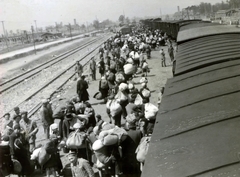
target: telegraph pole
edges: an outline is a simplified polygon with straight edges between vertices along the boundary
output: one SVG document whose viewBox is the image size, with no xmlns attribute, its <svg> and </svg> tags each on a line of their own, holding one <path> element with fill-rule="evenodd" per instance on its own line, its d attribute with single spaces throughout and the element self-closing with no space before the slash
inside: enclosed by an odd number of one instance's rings
<svg viewBox="0 0 240 177">
<path fill-rule="evenodd" d="M 34 21 L 35 23 L 36 33 L 38 33 L 37 24 L 35 19 Z"/>
<path fill-rule="evenodd" d="M 3 30 L 5 41 L 7 48 L 7 49 L 9 53 L 9 49 L 6 35 L 4 25 L 4 21 L 0 21 L 2 22 Z"/>
<path fill-rule="evenodd" d="M 36 54 L 35 41 L 34 36 L 34 32 L 33 34 L 34 30 L 33 26 L 31 26 L 32 34 L 33 41 L 35 56 Z"/>
<path fill-rule="evenodd" d="M 69 22 L 70 33 L 71 39 L 72 41 L 72 37 L 71 28 L 71 24 Z"/>
</svg>

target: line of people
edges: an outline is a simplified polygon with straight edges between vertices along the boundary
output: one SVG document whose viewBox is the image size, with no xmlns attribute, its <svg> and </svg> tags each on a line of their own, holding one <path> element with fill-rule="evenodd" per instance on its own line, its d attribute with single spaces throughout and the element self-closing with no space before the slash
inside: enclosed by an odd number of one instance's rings
<svg viewBox="0 0 240 177">
<path fill-rule="evenodd" d="M 66 176 L 70 174 L 73 176 L 94 176 L 94 172 L 92 166 L 98 168 L 100 177 L 117 176 L 136 177 L 140 176 L 145 157 L 150 136 L 153 131 L 158 108 L 150 102 L 151 92 L 147 85 L 148 81 L 147 77 L 150 70 L 147 60 L 151 58 L 151 50 L 159 44 L 157 38 L 161 38 L 160 42 L 166 38 L 160 36 L 160 31 L 149 31 L 142 28 L 132 32 L 133 34 L 127 36 L 119 33 L 105 42 L 99 50 L 99 55 L 100 61 L 96 62 L 94 57 L 90 60 L 89 67 L 92 80 L 96 80 L 96 73 L 97 67 L 101 77 L 99 81 L 99 92 L 93 96 L 99 100 L 103 99 L 106 104 L 106 112 L 109 117 L 109 121 L 102 120 L 101 115 L 95 113 L 95 110 L 89 102 L 88 83 L 82 74 L 83 68 L 78 61 L 76 65 L 76 72 L 79 78 L 77 81 L 76 96 L 67 102 L 65 106 L 59 107 L 53 111 L 49 100 L 43 100 L 40 115 L 42 124 L 47 141 L 41 146 L 36 146 L 35 144 L 38 127 L 35 121 L 28 118 L 26 111 L 20 112 L 19 108 L 15 109 L 16 114 L 11 119 L 9 114 L 5 115 L 5 127 L 3 135 L 1 139 L 9 143 L 11 158 L 19 161 L 22 166 L 18 176 L 23 176 L 27 175 L 35 169 L 34 165 L 38 165 L 41 170 L 46 172 L 47 176 L 53 175 L 57 176 L 61 175 Z M 66 153 L 70 163 L 63 168 L 59 153 L 62 149 L 64 153 Z M 137 89 L 137 84 L 133 81 L 137 75 L 141 75 L 140 84 L 140 89 Z M 57 118 L 59 123 L 54 123 Z M 141 143 L 143 147 L 141 150 Z"/>
</svg>

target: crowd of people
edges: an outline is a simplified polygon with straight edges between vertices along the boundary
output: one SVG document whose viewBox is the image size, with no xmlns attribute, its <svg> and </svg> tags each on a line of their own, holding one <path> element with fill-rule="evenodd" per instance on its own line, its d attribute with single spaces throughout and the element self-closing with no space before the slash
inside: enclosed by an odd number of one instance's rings
<svg viewBox="0 0 240 177">
<path fill-rule="evenodd" d="M 120 176 L 129 177 L 139 177 L 144 163 L 147 148 L 154 126 L 157 114 L 164 88 L 159 92 L 158 107 L 151 103 L 151 92 L 148 86 L 148 73 L 151 72 L 147 60 L 151 58 L 151 50 L 157 50 L 159 46 L 167 44 L 169 56 L 173 62 L 174 58 L 172 42 L 167 37 L 167 35 L 158 30 L 152 30 L 143 28 L 139 28 L 133 31 L 131 35 L 123 35 L 119 33 L 107 40 L 99 50 L 99 61 L 95 61 L 94 56 L 89 63 L 89 70 L 93 81 L 97 80 L 96 73 L 98 68 L 100 77 L 99 82 L 99 91 L 93 97 L 106 103 L 106 110 L 109 120 L 102 119 L 102 116 L 96 112 L 89 101 L 88 84 L 83 73 L 83 66 L 77 61 L 75 71 L 78 78 L 76 92 L 76 96 L 68 101 L 63 107 L 58 107 L 52 111 L 50 100 L 44 99 L 39 114 L 47 141 L 43 144 L 36 146 L 36 135 L 39 129 L 36 121 L 29 119 L 27 111 L 21 111 L 18 107 L 14 108 L 15 113 L 11 117 L 9 113 L 4 115 L 4 130 L 1 137 L 2 142 L 6 142 L 10 148 L 10 160 L 6 157 L 4 160 L 8 166 L 13 166 L 15 172 L 21 176 L 26 176 L 33 172 L 37 167 L 48 176 L 67 176 L 70 174 L 75 177 L 93 177 L 95 173 L 93 169 L 97 168 L 100 177 Z M 68 155 L 69 164 L 63 167 L 60 156 L 60 151 Z M 160 57 L 162 61 L 162 67 L 166 66 L 164 50 L 160 49 Z M 140 83 L 141 87 L 137 89 L 136 84 L 133 80 L 137 75 L 141 75 Z M 19 169 L 15 169 L 17 162 L 21 163 Z"/>
</svg>

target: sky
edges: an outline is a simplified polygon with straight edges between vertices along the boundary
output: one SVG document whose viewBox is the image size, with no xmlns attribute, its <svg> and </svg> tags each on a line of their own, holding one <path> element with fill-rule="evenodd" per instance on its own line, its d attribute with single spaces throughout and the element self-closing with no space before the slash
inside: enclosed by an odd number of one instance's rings
<svg viewBox="0 0 240 177">
<path fill-rule="evenodd" d="M 32 24 L 35 28 L 35 24 L 34 20 L 36 20 L 37 27 L 42 27 L 50 25 L 55 25 L 55 22 L 66 24 L 70 23 L 73 24 L 73 19 L 76 19 L 77 23 L 81 25 L 81 24 L 92 23 L 96 18 L 100 21 L 108 19 L 113 21 L 117 21 L 120 15 L 124 14 L 125 16 L 130 18 L 137 17 L 147 17 L 164 15 L 169 14 L 174 14 L 177 10 L 177 5 L 181 9 L 193 5 L 198 5 L 202 2 L 206 2 L 214 4 L 222 2 L 219 0 L 0 0 L 0 21 L 3 21 L 4 21 L 4 26 L 7 31 L 11 30 L 16 31 L 17 29 L 26 30 L 30 30 Z M 3 27 L 1 22 L 0 27 L 0 34 L 3 34 Z"/>
</svg>

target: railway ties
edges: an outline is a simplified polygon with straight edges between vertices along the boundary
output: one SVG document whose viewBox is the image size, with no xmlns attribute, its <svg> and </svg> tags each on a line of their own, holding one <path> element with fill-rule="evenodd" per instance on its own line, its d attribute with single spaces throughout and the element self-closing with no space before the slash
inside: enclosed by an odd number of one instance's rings
<svg viewBox="0 0 240 177">
<path fill-rule="evenodd" d="M 28 71 L 28 73 L 22 75 L 22 76 L 10 79 L 7 83 L 2 83 L 1 89 L 5 85 L 11 88 L 18 84 L 17 82 L 21 83 L 28 78 L 34 77 L 30 83 L 27 81 L 25 85 L 30 85 L 30 87 L 34 87 L 36 89 L 30 88 L 31 92 L 29 92 L 25 89 L 28 94 L 23 100 L 18 100 L 19 102 L 11 106 L 12 108 L 6 112 L 11 112 L 15 106 L 19 106 L 21 110 L 29 110 L 29 117 L 33 116 L 41 106 L 40 102 L 42 98 L 46 98 L 47 97 L 51 98 L 51 95 L 60 90 L 62 86 L 70 80 L 75 74 L 74 72 L 69 72 L 75 65 L 76 61 L 81 61 L 81 63 L 84 67 L 88 62 L 89 56 L 93 54 L 99 47 L 108 37 L 101 37 L 96 39 L 95 39 L 70 51 L 60 55 L 49 61 L 37 67 L 32 69 L 32 71 Z M 43 78 L 45 73 L 51 74 L 51 78 L 45 80 L 47 81 L 40 84 L 40 83 L 33 81 L 38 77 L 37 73 L 43 73 Z M 75 59 L 74 61 L 69 62 L 69 60 L 64 61 L 64 60 L 80 51 L 82 52 L 82 50 L 86 50 L 80 60 Z M 48 70 L 52 65 L 55 75 L 48 71 Z M 61 67 L 57 66 L 61 60 L 63 66 Z M 100 44 L 96 46 L 96 42 L 98 42 L 101 41 Z M 23 81 L 17 81 L 21 79 Z M 91 49 L 89 52 L 89 47 Z M 8 85 L 12 85 L 12 87 L 10 86 Z"/>
</svg>

